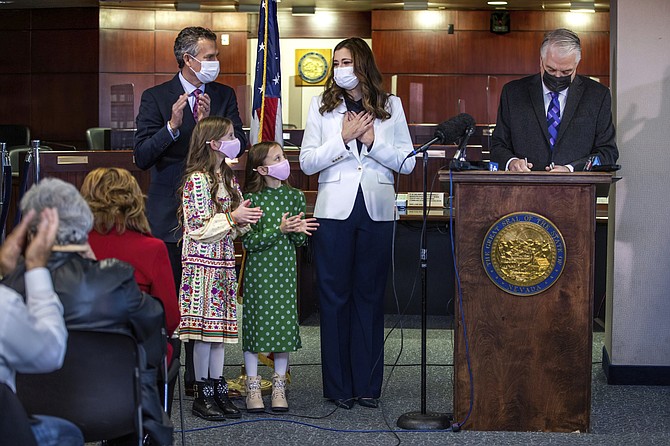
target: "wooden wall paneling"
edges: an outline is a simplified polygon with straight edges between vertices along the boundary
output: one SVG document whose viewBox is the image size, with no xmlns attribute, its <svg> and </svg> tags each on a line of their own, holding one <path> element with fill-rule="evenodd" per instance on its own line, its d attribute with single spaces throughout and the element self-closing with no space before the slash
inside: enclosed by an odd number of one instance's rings
<svg viewBox="0 0 670 446">
<path fill-rule="evenodd" d="M 426 76 L 398 75 L 397 86 L 397 92 L 403 103 L 403 107 L 405 111 L 408 123 L 440 123 L 449 117 L 458 113 L 457 103 L 458 95 L 458 81 L 456 76 Z M 411 114 L 414 102 L 423 102 L 423 116 L 419 119 Z M 419 84 L 423 86 L 423 97 L 412 97 L 410 94 L 411 84 Z"/>
<path fill-rule="evenodd" d="M 246 74 L 247 68 L 247 36 L 246 32 L 237 32 L 215 31 L 218 39 L 217 48 L 219 51 L 218 59 L 220 63 L 221 74 L 233 73 Z M 229 45 L 221 45 L 221 33 L 229 34 Z"/>
<path fill-rule="evenodd" d="M 154 30 L 156 22 L 155 17 L 155 12 L 149 10 L 106 8 L 101 8 L 99 15 L 99 25 L 101 29 L 113 29 L 136 30 Z"/>
<path fill-rule="evenodd" d="M 186 27 L 193 26 L 199 26 L 212 29 L 212 13 L 196 12 L 174 11 L 159 10 L 155 12 L 155 24 L 156 29 L 165 30 L 173 30 L 177 32 Z"/>
<path fill-rule="evenodd" d="M 490 25 L 491 11 L 458 11 L 456 12 L 458 19 L 458 27 L 455 27 L 455 32 L 472 31 L 490 31 Z"/>
<path fill-rule="evenodd" d="M 247 85 L 247 78 L 246 74 L 225 74 L 217 76 L 217 82 L 222 83 L 231 87 L 237 91 L 238 88 L 243 87 Z M 239 103 L 239 97 L 238 100 Z"/>
<path fill-rule="evenodd" d="M 93 92 L 98 92 L 98 73 L 68 73 L 66 74 L 33 74 L 31 81 L 31 134 L 34 138 L 47 141 L 68 142 L 80 147 L 85 147 L 85 129 L 98 126 L 98 95 Z"/>
<path fill-rule="evenodd" d="M 384 30 L 446 30 L 449 24 L 454 24 L 455 29 L 460 29 L 461 26 L 459 22 L 462 16 L 456 11 L 411 11 L 389 10 L 375 10 L 372 14 L 372 20 L 371 25 L 373 31 Z"/>
<path fill-rule="evenodd" d="M 179 31 L 155 30 L 155 72 L 158 73 L 176 73 L 179 69 L 177 61 L 174 54 L 174 43 Z"/>
<path fill-rule="evenodd" d="M 289 13 L 279 11 L 277 19 L 281 38 L 317 38 L 321 39 L 338 38 L 347 38 L 352 36 L 371 38 L 371 12 L 367 11 L 351 12 L 336 12 L 320 11 L 315 14 L 308 16 L 293 16 Z M 249 22 L 248 29 L 250 37 L 257 37 L 258 23 L 259 18 L 257 14 L 249 15 Z"/>
<path fill-rule="evenodd" d="M 4 57 L 1 65 L 0 63 L 0 73 L 14 74 L 21 73 L 29 73 L 31 68 L 30 45 L 30 32 L 27 30 L 14 30 L 3 28 L 0 32 L 0 52 L 5 55 L 14 55 L 11 57 Z"/>
<path fill-rule="evenodd" d="M 154 77 L 154 85 L 158 85 L 162 83 L 166 82 L 170 80 L 176 75 L 178 70 L 176 68 L 173 73 L 169 74 L 156 74 Z"/>
<path fill-rule="evenodd" d="M 559 28 L 567 28 L 579 33 L 581 38 L 581 32 L 609 32 L 610 26 L 610 16 L 609 12 L 602 12 L 591 14 L 575 14 L 567 12 L 549 12 L 545 13 L 541 13 L 544 20 L 544 25 L 542 29 L 547 30 L 551 30 Z"/>
<path fill-rule="evenodd" d="M 142 93 L 147 89 L 157 84 L 156 77 L 153 73 L 100 73 L 99 84 L 100 111 L 99 112 L 99 126 L 104 127 L 109 127 L 111 123 L 111 94 L 110 89 L 112 85 L 127 84 L 129 83 L 134 85 L 134 105 L 135 117 L 139 109 Z"/>
<path fill-rule="evenodd" d="M 99 25 L 99 7 L 89 7 L 87 8 L 43 8 L 31 9 L 31 25 L 32 29 L 98 29 Z"/>
<path fill-rule="evenodd" d="M 26 30 L 30 28 L 30 24 L 31 10 L 27 9 L 16 9 L 14 10 L 2 10 L 0 17 L 0 29 L 4 31 L 15 30 Z"/>
<path fill-rule="evenodd" d="M 212 30 L 221 30 L 224 32 L 240 31 L 246 33 L 248 28 L 248 23 L 247 14 L 243 13 L 212 13 Z"/>
<path fill-rule="evenodd" d="M 92 29 L 76 29 L 62 30 L 58 29 L 44 30 L 32 30 L 31 35 L 31 50 L 30 54 L 32 73 L 79 73 L 84 72 L 97 73 L 99 69 L 99 32 L 97 28 Z"/>
<path fill-rule="evenodd" d="M 0 97 L 3 105 L 0 109 L 0 123 L 5 124 L 9 124 L 28 125 L 30 128 L 30 103 L 27 98 L 31 98 L 31 87 L 30 76 L 25 74 L 0 74 Z"/>
<path fill-rule="evenodd" d="M 142 30 L 99 29 L 100 41 L 100 73 L 127 73 L 144 72 L 153 73 L 155 69 L 154 57 L 155 51 L 155 39 L 153 31 Z"/>
<path fill-rule="evenodd" d="M 383 73 L 392 74 L 408 74 L 412 73 L 421 74 L 432 74 L 456 72 L 462 52 L 458 47 L 457 34 L 449 34 L 445 32 L 417 31 L 372 31 L 372 47 L 378 66 Z"/>
<path fill-rule="evenodd" d="M 582 58 L 577 70 L 579 74 L 594 76 L 609 76 L 610 72 L 609 65 L 610 56 L 609 45 L 609 33 L 605 32 L 584 32 L 586 33 L 579 33 L 582 47 Z"/>
<path fill-rule="evenodd" d="M 474 31 L 466 33 L 457 33 L 458 39 L 458 67 L 456 72 L 461 73 L 486 74 L 492 73 L 499 74 L 519 74 L 539 72 L 539 44 L 542 40 L 544 34 L 533 32 L 520 32 L 501 35 L 491 33 L 487 31 Z"/>
</svg>

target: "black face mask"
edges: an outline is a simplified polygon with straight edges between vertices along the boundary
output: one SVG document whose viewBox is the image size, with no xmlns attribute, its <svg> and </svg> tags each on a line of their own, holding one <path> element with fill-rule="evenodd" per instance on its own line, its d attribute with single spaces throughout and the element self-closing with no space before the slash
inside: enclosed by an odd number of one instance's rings
<svg viewBox="0 0 670 446">
<path fill-rule="evenodd" d="M 569 87 L 572 81 L 572 76 L 568 75 L 569 76 L 557 77 L 550 74 L 545 70 L 542 78 L 544 84 L 551 92 L 559 92 L 564 90 Z"/>
</svg>

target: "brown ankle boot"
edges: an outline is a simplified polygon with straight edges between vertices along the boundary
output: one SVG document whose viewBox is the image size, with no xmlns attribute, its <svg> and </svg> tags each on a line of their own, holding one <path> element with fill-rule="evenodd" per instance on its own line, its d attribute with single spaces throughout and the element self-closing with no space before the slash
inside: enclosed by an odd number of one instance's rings
<svg viewBox="0 0 670 446">
<path fill-rule="evenodd" d="M 194 400 L 192 410 L 194 415 L 209 421 L 225 421 L 225 416 L 214 400 L 214 389 L 210 380 L 205 382 L 194 382 Z"/>
<path fill-rule="evenodd" d="M 247 391 L 246 401 L 247 411 L 252 413 L 257 412 L 261 412 L 265 410 L 261 392 L 261 376 L 247 376 L 246 383 L 246 393 Z"/>
<path fill-rule="evenodd" d="M 272 410 L 279 412 L 284 412 L 288 411 L 288 402 L 286 396 L 286 375 L 279 375 L 276 373 L 274 373 L 272 379 Z"/>
<path fill-rule="evenodd" d="M 241 414 L 240 411 L 228 397 L 228 385 L 224 378 L 212 380 L 214 391 L 214 400 L 224 414 L 226 418 L 240 418 Z"/>
</svg>

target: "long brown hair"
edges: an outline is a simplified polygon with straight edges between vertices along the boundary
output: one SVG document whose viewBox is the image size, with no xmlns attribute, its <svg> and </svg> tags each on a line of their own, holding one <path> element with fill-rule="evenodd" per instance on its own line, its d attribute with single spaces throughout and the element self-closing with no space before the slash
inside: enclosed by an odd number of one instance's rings
<svg viewBox="0 0 670 446">
<path fill-rule="evenodd" d="M 259 192 L 265 188 L 265 181 L 262 175 L 257 172 L 257 168 L 264 165 L 264 161 L 272 147 L 277 146 L 281 147 L 276 141 L 264 141 L 254 145 L 248 150 L 247 154 L 245 178 L 245 183 L 243 189 L 245 193 L 252 193 Z M 283 180 L 282 184 L 289 186 L 288 180 Z"/>
<path fill-rule="evenodd" d="M 342 41 L 335 46 L 334 52 L 346 47 L 351 52 L 354 72 L 358 79 L 362 94 L 362 104 L 365 111 L 372 114 L 377 118 L 383 120 L 390 118 L 390 114 L 387 108 L 388 99 L 390 95 L 384 91 L 382 84 L 382 76 L 377 66 L 371 49 L 363 39 L 356 37 L 352 37 Z M 331 60 L 331 66 L 322 99 L 322 104 L 319 111 L 322 115 L 326 112 L 331 112 L 343 101 L 342 97 L 348 93 L 334 82 L 334 68 Z"/>
<path fill-rule="evenodd" d="M 94 217 L 94 229 L 101 234 L 108 234 L 114 227 L 120 235 L 127 229 L 145 234 L 150 234 L 150 228 L 145 213 L 145 197 L 142 192 L 137 181 L 127 169 L 112 167 L 108 168 L 104 167 L 95 169 L 87 174 L 82 185 L 80 192 L 89 205 Z"/>
<path fill-rule="evenodd" d="M 217 169 L 221 172 L 224 186 L 231 198 L 231 211 L 238 207 L 242 198 L 237 190 L 233 185 L 234 174 L 231 168 L 225 163 L 225 159 L 220 161 L 208 142 L 214 140 L 220 140 L 233 126 L 232 121 L 227 118 L 212 116 L 202 119 L 197 123 L 192 133 L 186 163 L 184 177 L 179 191 L 180 203 L 178 211 L 178 221 L 182 225 L 183 211 L 183 187 L 193 173 L 202 172 L 207 175 L 210 183 L 210 194 L 217 213 L 222 212 L 223 208 L 220 202 L 216 199 L 219 187 L 216 175 Z"/>
</svg>

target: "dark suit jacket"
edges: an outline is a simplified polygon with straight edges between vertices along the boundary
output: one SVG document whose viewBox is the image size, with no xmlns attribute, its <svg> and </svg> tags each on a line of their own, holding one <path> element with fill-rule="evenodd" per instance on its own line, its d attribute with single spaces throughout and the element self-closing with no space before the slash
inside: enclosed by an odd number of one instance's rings
<svg viewBox="0 0 670 446">
<path fill-rule="evenodd" d="M 618 152 L 611 112 L 611 95 L 606 87 L 584 76 L 576 76 L 569 88 L 565 108 L 563 112 L 556 143 L 552 152 L 550 147 L 546 116 L 547 112 L 544 106 L 541 76 L 537 74 L 510 82 L 503 87 L 499 106 L 496 126 L 493 133 L 491 153 L 491 160 L 499 164 L 499 169 L 503 170 L 511 157 L 526 158 L 533 164 L 533 170 L 544 170 L 552 161 L 557 165 L 573 164 L 575 171 L 581 171 L 590 155 L 597 154 L 602 164 L 614 164 L 618 158 Z"/>
<path fill-rule="evenodd" d="M 169 243 L 176 243 L 181 237 L 181 229 L 178 229 L 177 212 L 180 200 L 177 193 L 181 186 L 189 142 L 196 121 L 186 106 L 179 136 L 175 142 L 166 127 L 172 113 L 172 106 L 184 91 L 177 74 L 172 80 L 146 90 L 142 95 L 139 112 L 136 120 L 137 130 L 135 137 L 134 154 L 136 165 L 142 169 L 151 169 L 151 180 L 147 200 L 147 214 L 153 235 Z M 241 154 L 248 145 L 239 114 L 235 92 L 231 87 L 215 82 L 206 84 L 205 91 L 211 98 L 211 115 L 229 118 L 234 124 L 235 133 L 241 144 Z"/>
</svg>

